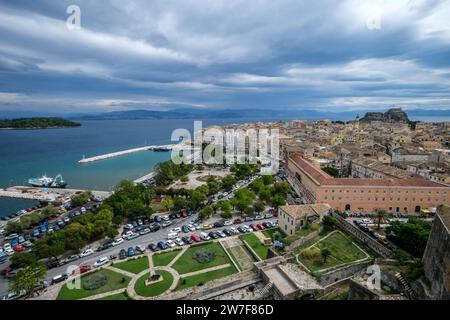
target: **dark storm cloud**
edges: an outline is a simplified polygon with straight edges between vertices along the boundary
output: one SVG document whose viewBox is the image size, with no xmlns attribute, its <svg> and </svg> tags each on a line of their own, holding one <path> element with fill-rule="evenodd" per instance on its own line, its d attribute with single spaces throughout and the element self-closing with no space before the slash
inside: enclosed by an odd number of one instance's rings
<svg viewBox="0 0 450 320">
<path fill-rule="evenodd" d="M 117 110 L 123 108 L 169 109 L 176 107 L 251 108 L 314 108 L 357 109 L 382 108 L 394 103 L 410 108 L 450 108 L 450 26 L 448 21 L 449 1 L 336 1 L 257 0 L 251 1 L 216 0 L 154 1 L 47 1 L 3 0 L 0 5 L 0 108 L 57 109 L 61 111 Z M 68 30 L 65 24 L 67 5 L 80 5 L 82 30 Z M 379 17 L 380 29 L 366 23 Z"/>
</svg>

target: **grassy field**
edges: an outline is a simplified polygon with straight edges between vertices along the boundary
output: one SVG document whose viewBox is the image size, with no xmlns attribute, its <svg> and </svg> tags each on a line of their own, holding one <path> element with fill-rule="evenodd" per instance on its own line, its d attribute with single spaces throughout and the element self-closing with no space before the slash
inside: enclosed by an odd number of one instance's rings
<svg viewBox="0 0 450 320">
<path fill-rule="evenodd" d="M 256 260 L 253 256 L 244 245 L 240 245 L 242 246 L 238 246 L 232 247 L 227 249 L 229 253 L 242 271 L 249 270 L 253 268 L 253 264 Z"/>
<path fill-rule="evenodd" d="M 146 286 L 145 283 L 149 276 L 149 274 L 147 274 L 138 279 L 135 285 L 135 290 L 138 295 L 146 297 L 150 297 L 157 296 L 163 293 L 170 288 L 171 285 L 174 280 L 172 275 L 168 272 L 159 270 L 155 272 L 163 277 L 163 281 L 162 281 Z"/>
<path fill-rule="evenodd" d="M 216 242 L 213 242 L 202 245 L 192 246 L 175 262 L 175 264 L 171 266 L 180 274 L 188 273 L 224 264 L 232 263 L 228 257 L 224 250 L 220 244 Z M 194 253 L 199 250 L 208 248 L 215 251 L 216 255 L 214 259 L 208 262 L 204 263 L 200 263 L 193 258 Z"/>
<path fill-rule="evenodd" d="M 157 254 L 154 254 L 152 257 L 154 266 L 165 266 L 169 264 L 180 252 L 180 250 L 176 250 L 174 251 Z"/>
<path fill-rule="evenodd" d="M 132 300 L 124 293 L 120 293 L 118 294 L 117 294 L 105 297 L 97 300 L 115 300 L 119 301 L 126 300 Z"/>
<path fill-rule="evenodd" d="M 352 240 L 340 232 L 335 232 L 325 239 L 318 241 L 312 245 L 322 251 L 325 247 L 330 251 L 331 255 L 324 261 L 320 254 L 318 256 L 309 258 L 303 257 L 300 253 L 299 258 L 300 262 L 306 266 L 310 270 L 314 272 L 319 272 L 322 270 L 350 263 L 367 257 L 367 254 L 357 247 Z M 300 251 L 306 248 L 304 246 Z"/>
<path fill-rule="evenodd" d="M 261 242 L 257 236 L 251 233 L 249 234 L 243 235 L 239 237 L 241 240 L 246 241 L 248 245 L 252 247 L 255 252 L 260 258 L 264 260 L 267 258 L 267 254 L 269 249 L 262 243 Z"/>
<path fill-rule="evenodd" d="M 57 300 L 75 300 L 80 299 L 94 295 L 111 291 L 126 287 L 131 279 L 123 275 L 112 271 L 107 269 L 103 269 L 98 271 L 81 277 L 81 288 L 83 288 L 83 283 L 90 277 L 95 274 L 101 273 L 107 277 L 107 282 L 104 286 L 94 290 L 76 289 L 69 289 L 66 285 L 62 287 L 58 295 Z"/>
<path fill-rule="evenodd" d="M 233 265 L 229 267 L 225 268 L 200 274 L 183 278 L 181 278 L 176 289 L 179 290 L 191 287 L 197 286 L 200 284 L 204 284 L 207 282 L 237 273 L 237 271 Z"/>
<path fill-rule="evenodd" d="M 149 268 L 149 265 L 147 256 L 143 257 L 126 261 L 115 264 L 114 263 L 114 267 L 127 271 L 132 273 L 137 274 Z"/>
</svg>

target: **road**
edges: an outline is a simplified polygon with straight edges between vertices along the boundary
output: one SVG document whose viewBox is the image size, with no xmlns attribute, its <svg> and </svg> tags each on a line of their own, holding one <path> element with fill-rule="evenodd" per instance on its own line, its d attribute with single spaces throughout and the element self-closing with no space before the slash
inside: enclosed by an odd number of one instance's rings
<svg viewBox="0 0 450 320">
<path fill-rule="evenodd" d="M 167 240 L 167 235 L 169 230 L 176 227 L 181 227 L 194 218 L 194 216 L 175 220 L 171 225 L 164 229 L 161 229 L 153 233 L 146 234 L 132 240 L 125 240 L 122 244 L 100 252 L 95 252 L 91 255 L 87 257 L 81 258 L 69 264 L 63 266 L 48 270 L 46 279 L 49 283 L 54 276 L 67 273 L 69 266 L 93 265 L 99 258 L 107 256 L 108 257 L 113 254 L 117 255 L 123 249 L 127 250 L 130 246 L 134 248 L 138 245 L 143 245 L 147 248 L 150 243 L 156 243 L 163 240 Z M 8 280 L 2 277 L 0 280 L 0 296 L 5 296 L 8 292 Z M 275 222 L 277 218 L 270 218 L 272 219 L 267 219 L 243 223 L 238 225 L 233 225 L 234 228 L 242 225 L 247 225 L 266 222 Z M 196 230 L 198 231 L 186 233 L 181 232 L 179 235 L 180 239 L 183 236 L 189 236 L 193 233 L 198 234 L 204 230 Z M 213 230 L 222 230 L 231 226 L 225 227 L 209 229 L 203 231 L 207 233 Z M 0 265 L 1 270 L 4 268 L 10 263 L 8 262 Z M 212 223 L 215 221 L 211 219 L 205 222 L 208 223 Z M 216 218 L 215 220 L 220 220 L 220 218 Z M 91 248 L 95 250 L 97 248 Z"/>
</svg>

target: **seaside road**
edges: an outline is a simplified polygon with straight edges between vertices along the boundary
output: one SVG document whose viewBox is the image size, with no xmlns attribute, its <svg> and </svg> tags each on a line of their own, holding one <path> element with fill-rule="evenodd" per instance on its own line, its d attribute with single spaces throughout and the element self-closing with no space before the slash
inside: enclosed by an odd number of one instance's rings
<svg viewBox="0 0 450 320">
<path fill-rule="evenodd" d="M 121 249 L 127 250 L 130 247 L 135 247 L 138 245 L 143 245 L 147 248 L 148 244 L 152 243 L 156 243 L 163 240 L 167 241 L 167 235 L 170 229 L 177 227 L 182 227 L 195 217 L 193 216 L 181 219 L 175 220 L 173 224 L 164 229 L 161 229 L 156 232 L 144 235 L 129 241 L 125 240 L 123 243 L 115 247 L 110 248 L 101 252 L 97 252 L 87 257 L 79 259 L 69 264 L 63 266 L 48 270 L 46 280 L 50 282 L 54 276 L 67 273 L 67 270 L 70 265 L 82 266 L 80 265 L 92 265 L 99 259 L 106 256 L 108 257 L 113 254 L 118 255 Z M 2 297 L 8 293 L 8 283 L 6 278 L 0 277 L 0 297 Z M 269 221 L 274 223 L 277 219 L 275 218 L 246 222 L 244 224 L 248 225 L 256 223 L 261 223 Z M 194 232 L 185 233 L 181 232 L 178 236 L 189 236 L 193 233 L 199 234 L 203 230 L 198 230 Z M 222 230 L 230 227 L 224 227 L 220 228 L 216 228 L 204 231 L 208 233 L 212 230 Z M 10 262 L 1 264 L 0 268 L 5 268 Z M 238 225 L 234 225 L 235 228 L 243 224 Z M 220 218 L 216 219 L 220 221 Z M 97 249 L 93 247 L 92 249 Z"/>
</svg>

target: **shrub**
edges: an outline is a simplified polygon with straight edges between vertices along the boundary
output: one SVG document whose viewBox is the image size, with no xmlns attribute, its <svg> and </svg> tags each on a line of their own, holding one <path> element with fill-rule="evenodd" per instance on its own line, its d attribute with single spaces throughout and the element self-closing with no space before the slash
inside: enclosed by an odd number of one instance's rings
<svg viewBox="0 0 450 320">
<path fill-rule="evenodd" d="M 104 286 L 107 282 L 107 278 L 105 275 L 101 274 L 94 274 L 85 280 L 83 284 L 83 288 L 86 290 L 95 290 L 100 288 Z"/>
<path fill-rule="evenodd" d="M 182 182 L 188 182 L 189 181 L 189 177 L 186 175 L 185 175 L 181 177 L 180 180 Z"/>
<path fill-rule="evenodd" d="M 197 262 L 202 263 L 206 263 L 211 261 L 215 258 L 216 254 L 217 253 L 213 250 L 209 248 L 205 248 L 207 249 L 201 249 L 196 251 L 193 255 L 193 257 Z"/>
</svg>

